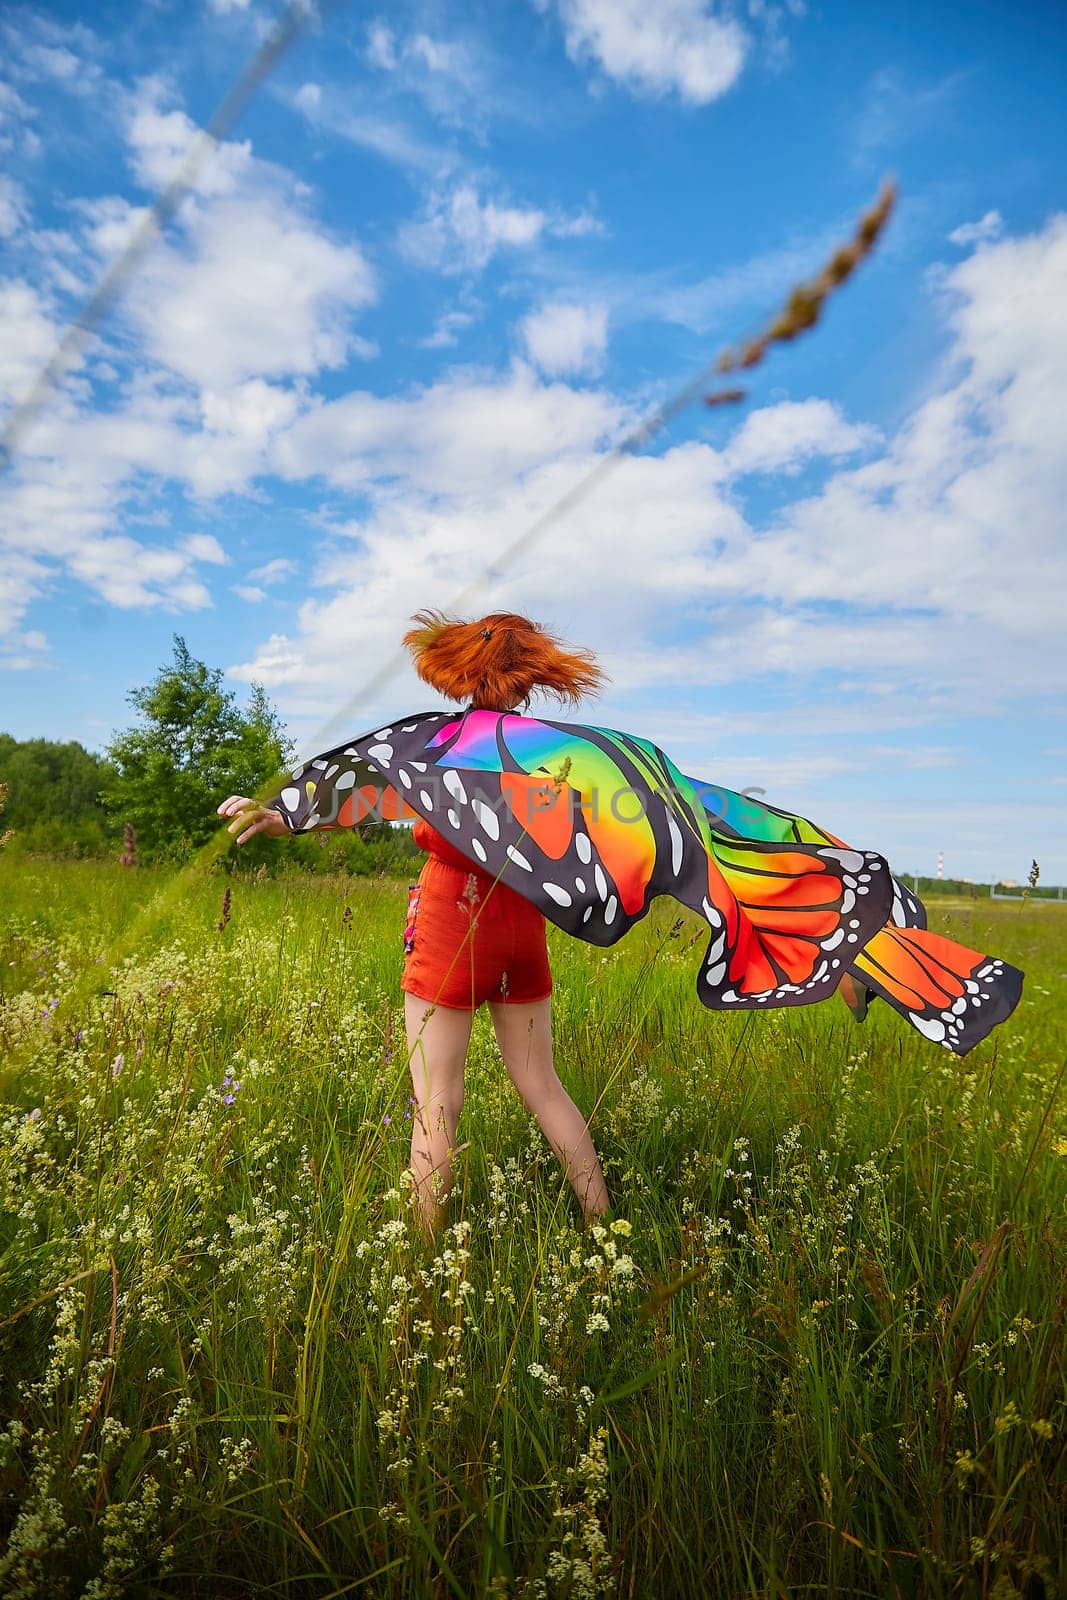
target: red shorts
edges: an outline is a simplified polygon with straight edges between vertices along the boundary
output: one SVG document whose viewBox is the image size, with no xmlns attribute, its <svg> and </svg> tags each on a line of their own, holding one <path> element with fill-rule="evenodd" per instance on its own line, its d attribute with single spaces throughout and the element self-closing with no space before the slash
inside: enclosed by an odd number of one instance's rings
<svg viewBox="0 0 1067 1600">
<path fill-rule="evenodd" d="M 401 988 L 419 999 L 455 1009 L 476 1010 L 484 1001 L 531 1004 L 549 997 L 552 991 L 544 917 L 529 901 L 512 889 L 479 872 L 462 870 L 430 855 L 410 895 L 405 940 L 406 955 Z"/>
</svg>

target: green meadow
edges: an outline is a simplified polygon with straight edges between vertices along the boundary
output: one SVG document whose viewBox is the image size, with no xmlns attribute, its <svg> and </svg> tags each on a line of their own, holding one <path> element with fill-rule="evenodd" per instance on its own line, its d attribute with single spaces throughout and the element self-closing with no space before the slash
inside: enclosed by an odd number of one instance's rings
<svg viewBox="0 0 1067 1600">
<path fill-rule="evenodd" d="M 1067 1584 L 1065 1325 L 1067 1314 L 1067 1121 L 1063 1086 L 1067 905 L 934 901 L 931 924 L 1028 972 L 1017 1013 L 963 1062 L 928 1044 L 880 1004 L 859 1028 L 840 1002 L 746 1017 L 704 1011 L 693 978 L 706 935 L 666 903 L 611 952 L 551 934 L 559 1072 L 591 1123 L 614 1203 L 606 1223 L 585 1233 L 559 1166 L 507 1080 L 484 1012 L 475 1022 L 450 1224 L 434 1246 L 416 1232 L 405 1175 L 411 1112 L 399 990 L 406 883 L 398 879 L 195 876 L 0 858 L 0 1595 L 52 1600 L 133 1597 L 525 1597 L 1054 1596 Z"/>
</svg>

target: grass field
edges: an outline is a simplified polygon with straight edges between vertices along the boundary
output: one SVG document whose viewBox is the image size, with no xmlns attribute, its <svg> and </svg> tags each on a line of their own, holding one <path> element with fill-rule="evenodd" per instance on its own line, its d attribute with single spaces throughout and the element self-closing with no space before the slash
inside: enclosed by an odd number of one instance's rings
<svg viewBox="0 0 1067 1600">
<path fill-rule="evenodd" d="M 613 1222 L 583 1235 L 563 1174 L 507 1081 L 484 1012 L 475 1024 L 451 1224 L 436 1248 L 419 1241 L 404 1180 L 411 1110 L 398 990 L 404 882 L 300 878 L 233 882 L 231 920 L 221 929 L 224 882 L 89 865 L 0 860 L 0 1119 L 0 1593 L 6 1597 L 481 1596 L 1050 1596 L 1065 1591 L 1067 1128 L 1060 1089 L 1067 1017 L 1067 906 L 935 904 L 933 926 L 1024 967 L 1028 982 L 1017 1013 L 963 1063 L 928 1044 L 880 1005 L 860 1029 L 840 1003 L 745 1017 L 705 1012 L 694 996 L 699 930 L 666 905 L 610 953 L 552 935 L 559 1071 L 591 1123 L 614 1202 Z"/>
</svg>

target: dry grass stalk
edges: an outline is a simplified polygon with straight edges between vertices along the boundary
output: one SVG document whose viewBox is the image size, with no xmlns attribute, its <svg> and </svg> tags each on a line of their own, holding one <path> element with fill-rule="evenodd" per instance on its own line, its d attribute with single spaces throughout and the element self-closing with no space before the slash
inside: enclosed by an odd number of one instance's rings
<svg viewBox="0 0 1067 1600">
<path fill-rule="evenodd" d="M 838 248 L 816 278 L 793 288 L 782 311 L 763 333 L 735 348 L 726 348 L 718 358 L 716 369 L 722 373 L 751 369 L 760 363 L 773 343 L 790 341 L 818 322 L 826 298 L 845 282 L 871 251 L 880 236 L 891 213 L 896 199 L 896 186 L 891 182 L 886 182 L 873 206 L 861 218 L 851 243 Z M 705 405 L 714 406 L 739 402 L 747 397 L 744 388 L 728 388 L 705 395 Z"/>
</svg>

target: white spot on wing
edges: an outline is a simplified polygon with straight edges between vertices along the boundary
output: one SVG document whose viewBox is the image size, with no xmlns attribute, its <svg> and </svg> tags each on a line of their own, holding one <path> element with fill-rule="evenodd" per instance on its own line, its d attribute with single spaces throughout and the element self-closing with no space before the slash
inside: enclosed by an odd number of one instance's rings
<svg viewBox="0 0 1067 1600">
<path fill-rule="evenodd" d="M 553 882 L 543 881 L 542 886 L 551 899 L 561 906 L 566 907 L 572 905 L 572 898 L 568 891 Z"/>
<path fill-rule="evenodd" d="M 683 842 L 681 833 L 669 808 L 666 812 L 668 828 L 671 841 L 671 863 L 673 876 L 677 877 L 681 868 L 683 849 Z"/>
<path fill-rule="evenodd" d="M 847 872 L 857 872 L 865 865 L 865 858 L 861 853 L 853 850 L 825 847 L 819 852 L 822 857 L 837 859 Z"/>
<path fill-rule="evenodd" d="M 499 821 L 494 811 L 483 802 L 475 798 L 471 803 L 473 812 L 484 829 L 491 839 L 496 840 L 499 836 Z"/>
</svg>

